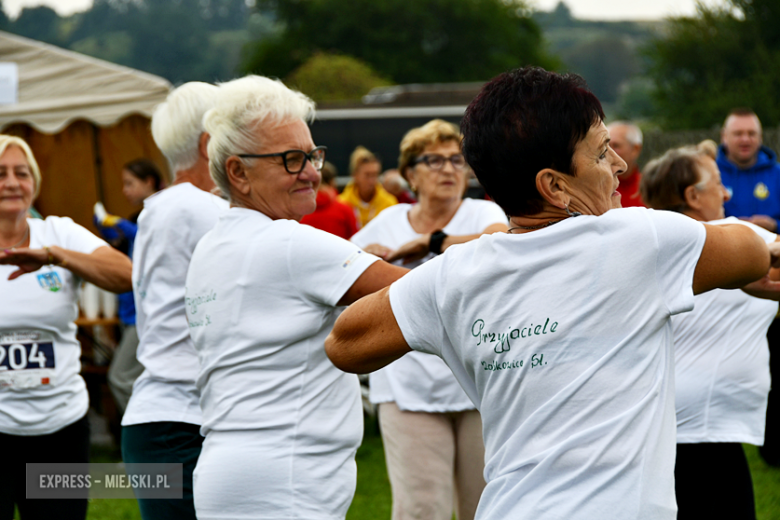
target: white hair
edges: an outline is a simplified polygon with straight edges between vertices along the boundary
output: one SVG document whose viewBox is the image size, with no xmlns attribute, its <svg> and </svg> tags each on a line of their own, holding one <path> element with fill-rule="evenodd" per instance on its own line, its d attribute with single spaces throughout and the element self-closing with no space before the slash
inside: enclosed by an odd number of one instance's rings
<svg viewBox="0 0 780 520">
<path fill-rule="evenodd" d="M 200 82 L 189 82 L 182 85 L 171 92 L 163 103 L 157 106 L 153 115 L 151 127 L 153 138 L 156 144 L 168 161 L 173 181 L 177 172 L 188 169 L 195 165 L 198 159 L 200 137 L 203 132 L 203 114 L 214 106 L 219 89 L 216 85 Z"/>
<path fill-rule="evenodd" d="M 255 132 L 258 127 L 272 126 L 286 121 L 299 119 L 306 121 L 313 121 L 315 104 L 311 99 L 299 92 L 291 90 L 280 81 L 260 76 L 252 75 L 220 84 L 217 104 L 205 114 L 203 124 L 210 137 L 208 148 L 210 175 L 225 197 L 230 198 L 230 184 L 225 166 L 228 158 L 243 153 L 257 153 L 262 147 Z"/>
<path fill-rule="evenodd" d="M 625 137 L 627 141 L 631 144 L 636 145 L 643 145 L 643 134 L 640 128 L 636 125 L 630 122 L 626 121 L 614 121 L 608 125 L 608 129 L 618 126 L 624 126 L 626 129 Z"/>
</svg>

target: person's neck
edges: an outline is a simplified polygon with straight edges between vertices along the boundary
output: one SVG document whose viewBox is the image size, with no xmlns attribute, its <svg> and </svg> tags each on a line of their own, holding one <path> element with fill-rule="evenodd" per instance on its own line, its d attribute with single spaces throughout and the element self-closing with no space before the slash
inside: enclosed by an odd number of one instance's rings
<svg viewBox="0 0 780 520">
<path fill-rule="evenodd" d="M 209 193 L 215 186 L 215 185 L 209 173 L 208 162 L 201 159 L 200 158 L 196 164 L 189 168 L 184 170 L 179 170 L 176 174 L 175 179 L 172 185 L 175 185 L 185 183 L 189 183 L 198 188 Z"/>
<path fill-rule="evenodd" d="M 509 233 L 518 234 L 534 231 L 548 227 L 564 220 L 570 217 L 564 209 L 557 208 L 546 202 L 544 208 L 539 212 L 533 215 L 525 216 L 511 216 L 509 220 Z"/>
<path fill-rule="evenodd" d="M 705 222 L 707 221 L 699 212 L 694 209 L 687 209 L 681 212 L 681 213 L 693 219 L 701 222 Z"/>
<path fill-rule="evenodd" d="M 24 244 L 17 245 L 20 241 L 23 242 L 27 239 L 28 227 L 26 212 L 16 215 L 0 217 L 0 250 L 12 247 L 19 247 Z"/>
<path fill-rule="evenodd" d="M 416 204 L 411 208 L 409 219 L 414 230 L 419 233 L 429 233 L 444 228 L 452 219 L 463 201 L 459 198 L 449 199 L 438 199 L 421 196 Z"/>
<path fill-rule="evenodd" d="M 727 159 L 741 169 L 749 169 L 757 163 L 758 157 L 758 153 L 746 161 L 740 161 L 733 156 L 727 155 Z"/>
<path fill-rule="evenodd" d="M 363 202 L 368 203 L 373 199 L 376 193 L 377 189 L 375 186 L 367 195 L 367 197 L 361 190 L 357 189 L 358 196 Z"/>
</svg>

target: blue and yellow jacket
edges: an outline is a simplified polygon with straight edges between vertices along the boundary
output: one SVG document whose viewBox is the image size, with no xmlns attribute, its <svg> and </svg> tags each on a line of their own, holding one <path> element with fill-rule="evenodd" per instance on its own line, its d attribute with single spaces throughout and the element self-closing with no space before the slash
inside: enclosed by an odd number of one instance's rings
<svg viewBox="0 0 780 520">
<path fill-rule="evenodd" d="M 773 151 L 765 146 L 760 147 L 757 161 L 753 166 L 747 169 L 741 169 L 726 158 L 725 148 L 721 144 L 716 162 L 720 171 L 723 184 L 731 195 L 731 200 L 724 204 L 726 216 L 747 217 L 754 215 L 768 215 L 775 219 L 780 219 L 780 166 L 777 162 L 777 156 Z"/>
</svg>

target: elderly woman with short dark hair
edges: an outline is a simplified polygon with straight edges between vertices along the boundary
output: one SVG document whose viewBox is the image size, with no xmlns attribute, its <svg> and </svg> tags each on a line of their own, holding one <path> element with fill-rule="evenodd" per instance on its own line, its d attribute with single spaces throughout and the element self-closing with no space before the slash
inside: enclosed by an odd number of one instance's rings
<svg viewBox="0 0 780 520">
<path fill-rule="evenodd" d="M 674 340 L 677 430 L 675 481 L 679 520 L 703 518 L 756 518 L 750 470 L 741 443 L 763 445 L 767 399 L 770 388 L 769 355 L 766 333 L 778 310 L 777 302 L 752 297 L 742 291 L 713 290 L 696 296 L 694 311 L 672 317 Z M 778 236 L 760 227 L 733 217 L 724 218 L 724 203 L 731 198 L 721 182 L 719 170 L 713 157 L 700 144 L 699 148 L 690 147 L 670 150 L 647 165 L 642 181 L 643 197 L 650 207 L 674 211 L 710 225 L 740 224 L 750 228 L 768 244 L 776 243 Z"/>
<path fill-rule="evenodd" d="M 481 413 L 486 454 L 485 475 L 487 483 L 476 514 L 477 519 L 599 518 L 675 519 L 674 486 L 675 431 L 671 316 L 693 309 L 693 295 L 719 287 L 739 287 L 766 275 L 771 257 L 763 240 L 744 226 L 706 226 L 682 215 L 639 208 L 619 209 L 618 176 L 627 166 L 611 148 L 600 104 L 579 76 L 554 74 L 534 67 L 504 73 L 486 84 L 468 108 L 462 125 L 464 155 L 488 193 L 510 217 L 510 232 L 488 235 L 459 246 L 415 269 L 390 287 L 355 303 L 341 315 L 325 345 L 336 366 L 355 373 L 376 370 L 413 350 L 441 356 Z"/>
</svg>

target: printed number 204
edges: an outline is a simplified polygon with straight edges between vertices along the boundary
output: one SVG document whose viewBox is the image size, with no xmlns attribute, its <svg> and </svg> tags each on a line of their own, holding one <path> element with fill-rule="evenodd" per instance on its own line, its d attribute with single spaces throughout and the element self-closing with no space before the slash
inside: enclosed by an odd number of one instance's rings
<svg viewBox="0 0 780 520">
<path fill-rule="evenodd" d="M 54 368 L 53 343 L 30 343 L 26 344 L 16 343 L 8 345 L 0 345 L 0 371 L 11 370 L 19 370 L 39 368 Z"/>
</svg>

